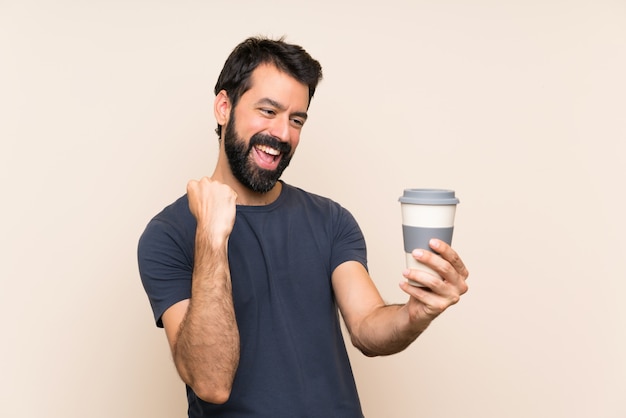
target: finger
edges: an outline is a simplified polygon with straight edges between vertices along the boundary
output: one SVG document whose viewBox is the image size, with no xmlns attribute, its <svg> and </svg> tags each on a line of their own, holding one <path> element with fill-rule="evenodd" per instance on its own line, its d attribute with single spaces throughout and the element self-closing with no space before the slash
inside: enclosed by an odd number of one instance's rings
<svg viewBox="0 0 626 418">
<path fill-rule="evenodd" d="M 452 301 L 445 297 L 438 295 L 427 288 L 413 286 L 406 282 L 400 283 L 400 288 L 411 297 L 408 307 L 412 318 L 417 320 L 426 317 L 430 320 L 434 319 L 452 304 Z"/>
<path fill-rule="evenodd" d="M 433 252 L 419 249 L 417 249 L 412 252 L 412 255 L 417 261 L 430 269 L 430 272 L 435 274 L 439 280 L 444 279 L 450 279 L 447 272 L 451 272 L 454 271 L 450 263 L 438 254 Z M 415 271 L 421 271 L 420 269 Z"/>
<path fill-rule="evenodd" d="M 414 269 L 407 269 L 403 271 L 403 275 L 407 280 L 412 287 L 420 287 L 431 291 L 439 288 L 440 285 L 444 283 L 441 277 L 436 274 L 424 270 Z"/>
<path fill-rule="evenodd" d="M 466 280 L 469 275 L 469 273 L 464 263 L 456 251 L 452 249 L 450 245 L 443 241 L 436 239 L 432 239 L 429 243 L 432 249 L 438 253 L 443 259 L 447 261 L 460 276 L 465 280 Z"/>
<path fill-rule="evenodd" d="M 198 181 L 194 179 L 188 181 L 186 189 L 187 189 L 187 192 L 196 188 L 198 183 Z"/>
<path fill-rule="evenodd" d="M 450 263 L 439 255 L 428 251 L 414 250 L 412 255 L 421 263 L 430 268 L 431 271 L 413 270 L 409 270 L 406 277 L 420 284 L 429 288 L 435 293 L 444 297 L 456 300 L 461 295 L 467 292 L 468 288 L 465 278 L 467 276 L 462 276 Z"/>
<path fill-rule="evenodd" d="M 430 293 L 449 301 L 449 304 L 453 304 L 458 302 L 459 297 L 467 291 L 467 286 L 463 280 L 444 279 L 435 273 L 434 274 L 427 271 L 419 270 L 405 270 L 403 273 L 405 277 L 413 283 L 407 283 L 412 287 L 418 286 Z"/>
<path fill-rule="evenodd" d="M 448 301 L 444 303 L 448 306 L 457 303 L 462 295 L 467 292 L 468 287 L 464 280 L 457 279 L 456 281 L 446 280 L 436 274 L 421 270 L 410 269 L 412 270 L 406 270 L 402 273 L 406 279 L 407 289 L 416 288 L 438 298 L 438 302 Z M 400 286 L 404 289 L 406 286 Z"/>
</svg>

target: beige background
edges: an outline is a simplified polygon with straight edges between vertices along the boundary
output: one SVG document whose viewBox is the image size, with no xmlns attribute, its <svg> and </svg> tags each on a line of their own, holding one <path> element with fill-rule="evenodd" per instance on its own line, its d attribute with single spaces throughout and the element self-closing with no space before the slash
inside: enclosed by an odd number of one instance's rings
<svg viewBox="0 0 626 418">
<path fill-rule="evenodd" d="M 314 99 L 298 153 L 284 179 L 338 201 L 354 213 L 367 236 L 371 272 L 386 301 L 405 301 L 397 285 L 403 265 L 398 197 L 404 187 L 454 187 L 460 199 L 454 243 L 471 270 L 471 291 L 442 317 L 410 349 L 393 357 L 368 359 L 350 350 L 366 417 L 626 417 L 626 325 L 624 157 L 626 153 L 626 4 L 622 1 L 365 1 L 267 2 L 0 0 L 0 161 L 2 196 L 0 408 L 1 417 L 184 417 L 184 390 L 171 363 L 163 332 L 154 327 L 148 302 L 140 285 L 135 258 L 136 242 L 149 218 L 184 192 L 187 180 L 211 173 L 217 148 L 212 111 L 212 89 L 223 62 L 234 45 L 251 34 L 282 35 L 305 46 L 324 66 L 325 78 Z"/>
</svg>

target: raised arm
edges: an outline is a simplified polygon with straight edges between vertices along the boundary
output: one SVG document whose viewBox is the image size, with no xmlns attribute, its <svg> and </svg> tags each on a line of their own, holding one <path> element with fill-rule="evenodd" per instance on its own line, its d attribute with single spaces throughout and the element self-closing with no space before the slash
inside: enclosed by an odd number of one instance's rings
<svg viewBox="0 0 626 418">
<path fill-rule="evenodd" d="M 164 313 L 162 319 L 177 370 L 183 381 L 192 388 L 201 399 L 213 403 L 223 403 L 228 400 L 239 359 L 239 334 L 234 311 L 231 282 L 227 253 L 228 239 L 234 224 L 236 209 L 236 193 L 229 187 L 205 177 L 199 181 L 190 181 L 187 188 L 190 209 L 197 221 L 195 243 L 194 266 L 192 276 L 191 298 L 175 304 Z"/>
<path fill-rule="evenodd" d="M 466 279 L 468 275 L 467 270 L 456 252 L 442 241 L 434 240 L 431 244 L 441 255 L 436 255 L 427 251 L 414 251 L 414 256 L 440 274 L 441 278 L 418 270 L 405 270 L 404 276 L 421 284 L 424 288 L 415 287 L 403 282 L 400 286 L 409 296 L 409 300 L 403 305 L 386 305 L 364 267 L 359 263 L 352 261 L 344 263 L 336 268 L 332 276 L 333 286 L 338 304 L 354 345 L 366 355 L 373 356 L 394 354 L 405 349 L 424 331 L 435 318 L 450 306 L 458 302 L 461 295 L 467 291 Z"/>
</svg>

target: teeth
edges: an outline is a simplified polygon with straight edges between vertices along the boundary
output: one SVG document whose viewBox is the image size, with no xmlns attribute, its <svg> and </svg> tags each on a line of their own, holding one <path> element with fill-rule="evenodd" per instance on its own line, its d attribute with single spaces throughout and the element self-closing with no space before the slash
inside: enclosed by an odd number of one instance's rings
<svg viewBox="0 0 626 418">
<path fill-rule="evenodd" d="M 265 145 L 258 145 L 256 148 L 261 151 L 268 154 L 275 156 L 279 155 L 280 153 L 279 151 L 275 149 Z"/>
</svg>

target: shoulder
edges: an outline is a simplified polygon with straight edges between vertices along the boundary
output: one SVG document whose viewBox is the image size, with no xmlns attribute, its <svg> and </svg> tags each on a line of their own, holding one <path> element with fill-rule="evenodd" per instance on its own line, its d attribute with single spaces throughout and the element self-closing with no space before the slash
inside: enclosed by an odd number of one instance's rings
<svg viewBox="0 0 626 418">
<path fill-rule="evenodd" d="M 337 202 L 327 197 L 306 191 L 300 188 L 286 184 L 283 184 L 284 189 L 285 201 L 284 207 L 290 209 L 288 212 L 295 214 L 300 218 L 305 218 L 309 221 L 317 223 L 322 223 L 333 229 L 354 228 L 358 228 L 358 223 L 350 211 Z"/>
<path fill-rule="evenodd" d="M 189 208 L 186 194 L 164 208 L 149 221 L 140 239 L 140 247 L 147 245 L 151 242 L 166 241 L 185 242 L 195 237 L 196 221 Z"/>
<path fill-rule="evenodd" d="M 340 204 L 329 198 L 313 193 L 307 191 L 301 188 L 290 185 L 284 182 L 283 184 L 285 200 L 289 203 L 301 204 L 311 208 L 316 208 L 320 210 L 347 210 L 340 205 Z"/>
<path fill-rule="evenodd" d="M 156 215 L 151 219 L 148 225 L 155 224 L 160 224 L 183 227 L 191 223 L 195 223 L 195 219 L 189 209 L 187 195 L 185 194 L 164 208 Z"/>
<path fill-rule="evenodd" d="M 193 268 L 195 227 L 196 222 L 188 207 L 187 197 L 183 196 L 164 208 L 149 221 L 139 240 L 137 254 L 139 271 L 142 283 L 150 301 L 157 326 L 163 327 L 161 318 L 164 312 L 171 306 L 177 302 L 189 298 Z"/>
</svg>

